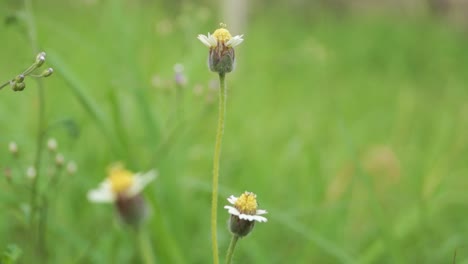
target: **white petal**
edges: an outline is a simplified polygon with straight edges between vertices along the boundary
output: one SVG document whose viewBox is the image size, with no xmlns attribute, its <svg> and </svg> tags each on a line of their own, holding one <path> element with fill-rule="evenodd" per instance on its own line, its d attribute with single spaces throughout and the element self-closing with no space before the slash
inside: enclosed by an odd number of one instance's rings
<svg viewBox="0 0 468 264">
<path fill-rule="evenodd" d="M 267 222 L 267 219 L 265 217 L 257 215 L 256 215 L 241 214 L 237 216 L 241 219 L 242 219 L 250 221 Z"/>
<path fill-rule="evenodd" d="M 256 215 L 268 214 L 267 213 L 267 211 L 266 210 L 262 210 L 260 209 L 256 211 Z"/>
<path fill-rule="evenodd" d="M 212 35 L 211 36 L 208 32 L 208 42 L 210 43 L 211 47 L 216 47 L 218 42 L 217 43 L 217 39 Z"/>
<path fill-rule="evenodd" d="M 243 41 L 243 35 L 238 35 L 236 36 L 235 36 L 229 40 L 226 44 L 228 46 L 234 47 L 242 43 Z"/>
<path fill-rule="evenodd" d="M 132 185 L 126 192 L 125 195 L 128 197 L 132 197 L 138 194 L 143 190 L 146 185 L 152 181 L 157 177 L 157 172 L 154 170 L 152 170 L 144 174 L 142 174 L 138 173 L 134 175 L 134 181 Z"/>
<path fill-rule="evenodd" d="M 254 220 L 254 216 L 253 215 L 241 214 L 239 216 L 240 219 L 244 219 L 249 221 L 253 221 Z"/>
<path fill-rule="evenodd" d="M 229 206 L 224 206 L 225 209 L 228 209 L 228 213 L 232 215 L 240 215 L 240 213 L 235 207 Z"/>
<path fill-rule="evenodd" d="M 96 189 L 90 190 L 87 195 L 88 200 L 92 202 L 101 203 L 110 203 L 115 201 L 115 196 L 113 192 L 112 191 L 110 181 L 106 180 Z"/>
<path fill-rule="evenodd" d="M 228 198 L 227 199 L 231 204 L 235 204 L 235 202 L 236 202 L 238 198 L 232 195 Z"/>
<path fill-rule="evenodd" d="M 255 215 L 253 219 L 256 221 L 261 222 L 267 222 L 267 219 L 265 217 L 261 216 Z"/>
<path fill-rule="evenodd" d="M 208 42 L 208 37 L 204 35 L 200 34 L 197 38 L 205 45 L 208 47 L 211 47 L 209 40 Z"/>
</svg>

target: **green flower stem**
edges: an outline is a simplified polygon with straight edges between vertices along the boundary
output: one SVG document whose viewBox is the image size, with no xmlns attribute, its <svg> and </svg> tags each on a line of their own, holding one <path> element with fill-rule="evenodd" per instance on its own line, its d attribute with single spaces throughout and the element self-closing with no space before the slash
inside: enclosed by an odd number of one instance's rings
<svg viewBox="0 0 468 264">
<path fill-rule="evenodd" d="M 226 101 L 227 91 L 225 83 L 225 74 L 220 72 L 219 77 L 220 81 L 219 102 L 219 113 L 214 155 L 213 164 L 212 196 L 211 219 L 211 233 L 212 243 L 213 263 L 218 264 L 219 262 L 218 246 L 217 241 L 217 212 L 218 190 L 219 168 L 221 151 L 223 132 L 224 134 L 224 127 L 226 107 Z"/>
<path fill-rule="evenodd" d="M 45 94 L 43 84 L 41 80 L 37 78 L 38 88 L 38 112 L 37 145 L 34 162 L 34 166 L 36 170 L 36 177 L 33 179 L 31 191 L 31 199 L 30 203 L 31 207 L 31 214 L 30 219 L 32 228 L 34 229 L 36 215 L 39 210 L 37 200 L 38 196 L 40 195 L 38 189 L 40 174 L 40 168 L 42 156 L 42 151 L 45 134 Z M 24 4 L 26 15 L 26 25 L 28 37 L 34 54 L 38 54 L 39 50 L 36 27 L 33 11 L 32 0 L 24 0 Z M 42 229 L 44 227 L 39 224 L 38 229 L 38 239 L 37 241 L 40 252 L 46 257 L 46 245 L 40 242 L 45 241 L 42 236 L 44 233 Z M 25 71 L 26 73 L 33 69 L 37 68 L 37 62 Z"/>
<path fill-rule="evenodd" d="M 141 256 L 142 260 L 142 263 L 147 264 L 154 264 L 156 263 L 153 256 L 151 242 L 149 238 L 145 233 L 143 228 L 140 228 L 137 230 L 138 234 L 138 242 Z"/>
<path fill-rule="evenodd" d="M 234 235 L 233 236 L 230 243 L 227 253 L 226 260 L 226 264 L 230 264 L 232 260 L 233 254 L 235 250 L 235 247 L 240 236 Z"/>
<path fill-rule="evenodd" d="M 6 82 L 1 85 L 0 86 L 0 91 L 2 89 L 11 83 L 11 80 L 10 80 Z"/>
</svg>

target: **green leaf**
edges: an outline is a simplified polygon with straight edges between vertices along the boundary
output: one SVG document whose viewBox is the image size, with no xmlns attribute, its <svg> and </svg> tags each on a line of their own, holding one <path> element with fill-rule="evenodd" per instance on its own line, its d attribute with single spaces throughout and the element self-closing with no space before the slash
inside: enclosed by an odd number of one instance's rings
<svg viewBox="0 0 468 264">
<path fill-rule="evenodd" d="M 6 247 L 6 248 L 2 253 L 1 255 L 0 264 L 13 264 L 19 259 L 22 254 L 22 250 L 16 245 L 15 244 L 11 244 Z"/>
</svg>

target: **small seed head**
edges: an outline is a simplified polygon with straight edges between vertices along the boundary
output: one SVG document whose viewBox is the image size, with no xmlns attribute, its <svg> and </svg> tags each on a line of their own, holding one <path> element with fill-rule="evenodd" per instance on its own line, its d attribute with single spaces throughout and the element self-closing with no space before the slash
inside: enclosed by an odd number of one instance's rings
<svg viewBox="0 0 468 264">
<path fill-rule="evenodd" d="M 64 163 L 64 159 L 65 160 L 63 155 L 59 153 L 58 153 L 55 158 L 55 163 L 57 167 L 62 167 Z"/>
<path fill-rule="evenodd" d="M 57 150 L 58 144 L 55 138 L 50 138 L 47 142 L 47 146 L 49 150 L 49 151 L 54 152 Z"/>
<path fill-rule="evenodd" d="M 9 143 L 9 150 L 11 153 L 12 154 L 16 156 L 18 153 L 18 147 L 16 143 L 17 142 L 13 142 L 13 141 Z"/>
<path fill-rule="evenodd" d="M 21 83 L 15 82 L 14 81 L 13 88 L 12 86 L 13 91 L 22 91 L 24 90 L 26 85 L 25 84 L 24 82 L 19 82 Z"/>
<path fill-rule="evenodd" d="M 69 174 L 71 175 L 75 174 L 77 170 L 77 166 L 75 162 L 73 161 L 69 161 L 67 164 L 66 169 L 68 173 Z"/>
<path fill-rule="evenodd" d="M 27 168 L 26 173 L 27 178 L 32 179 L 34 179 L 36 176 L 37 175 L 36 170 L 33 166 L 31 166 Z"/>
</svg>

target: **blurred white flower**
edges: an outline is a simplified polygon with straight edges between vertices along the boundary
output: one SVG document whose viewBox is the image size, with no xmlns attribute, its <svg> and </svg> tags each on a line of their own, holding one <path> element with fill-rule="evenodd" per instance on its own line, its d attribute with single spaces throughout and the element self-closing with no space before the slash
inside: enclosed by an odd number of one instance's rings
<svg viewBox="0 0 468 264">
<path fill-rule="evenodd" d="M 35 167 L 31 166 L 27 168 L 26 172 L 26 176 L 30 179 L 34 179 L 36 176 L 37 175 Z"/>
<path fill-rule="evenodd" d="M 13 141 L 9 143 L 9 151 L 14 155 L 16 155 L 18 152 L 18 147 L 16 143 L 17 142 L 13 142 Z"/>
<path fill-rule="evenodd" d="M 58 144 L 55 138 L 50 138 L 47 143 L 47 146 L 49 150 L 53 152 L 57 150 Z"/>
<path fill-rule="evenodd" d="M 55 158 L 55 162 L 57 166 L 61 167 L 64 163 L 65 158 L 64 157 L 61 153 L 58 153 Z"/>
<path fill-rule="evenodd" d="M 72 175 L 72 174 L 76 173 L 77 169 L 77 166 L 75 162 L 73 161 L 69 161 L 67 164 L 66 169 L 68 173 Z"/>
<path fill-rule="evenodd" d="M 115 202 L 118 198 L 125 199 L 129 199 L 139 194 L 143 190 L 145 186 L 157 177 L 156 171 L 152 170 L 146 173 L 133 173 L 125 169 L 120 165 L 115 165 L 109 171 L 109 176 L 100 184 L 98 188 L 89 191 L 87 197 L 91 202 L 102 203 L 110 203 Z"/>
</svg>

